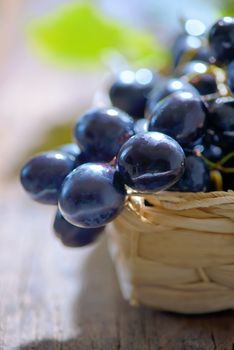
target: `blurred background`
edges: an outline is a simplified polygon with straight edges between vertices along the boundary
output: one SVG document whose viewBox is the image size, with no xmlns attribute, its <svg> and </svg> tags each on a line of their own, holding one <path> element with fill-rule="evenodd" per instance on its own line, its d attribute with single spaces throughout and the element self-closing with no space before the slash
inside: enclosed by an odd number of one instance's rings
<svg viewBox="0 0 234 350">
<path fill-rule="evenodd" d="M 32 202 L 21 189 L 18 178 L 19 170 L 27 158 L 36 152 L 55 148 L 59 145 L 71 141 L 72 125 L 85 109 L 90 107 L 94 102 L 94 94 L 100 90 L 107 74 L 114 71 L 127 63 L 134 67 L 148 66 L 156 70 L 165 70 L 165 66 L 170 66 L 171 62 L 169 51 L 174 39 L 181 30 L 181 22 L 187 18 L 197 18 L 209 27 L 217 18 L 224 14 L 234 15 L 233 0 L 198 0 L 194 1 L 180 0 L 143 0 L 91 0 L 87 1 L 63 0 L 0 0 L 0 147 L 1 151 L 0 166 L 0 348 L 8 348 L 37 339 L 52 338 L 69 338 L 75 327 L 75 333 L 79 332 L 80 322 L 78 309 L 83 305 L 82 318 L 90 325 L 93 321 L 93 314 L 86 311 L 90 307 L 97 308 L 96 315 L 103 315 L 103 300 L 107 301 L 109 312 L 115 312 L 112 300 L 121 299 L 112 271 L 100 275 L 106 268 L 111 269 L 108 257 L 102 252 L 95 255 L 89 268 L 89 273 L 81 272 L 92 247 L 74 251 L 65 248 L 53 237 L 51 228 L 55 209 Z M 113 286 L 113 291 L 105 289 L 105 298 L 99 292 L 94 299 L 94 291 L 109 283 Z M 79 296 L 84 285 L 89 285 L 86 302 L 80 303 Z M 77 316 L 74 324 L 73 310 Z M 48 345 L 39 349 L 50 349 Z M 114 318 L 108 314 L 107 320 Z M 86 277 L 91 279 L 85 284 Z M 106 276 L 111 279 L 106 283 Z M 31 349 L 30 346 L 21 349 Z"/>
</svg>

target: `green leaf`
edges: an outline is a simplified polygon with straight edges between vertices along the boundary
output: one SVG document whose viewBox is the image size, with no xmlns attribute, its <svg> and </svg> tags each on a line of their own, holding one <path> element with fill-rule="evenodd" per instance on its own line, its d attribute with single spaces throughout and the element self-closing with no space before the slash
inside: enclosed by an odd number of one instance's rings
<svg viewBox="0 0 234 350">
<path fill-rule="evenodd" d="M 100 61 L 105 54 L 114 51 L 120 52 L 128 59 L 133 62 L 148 60 L 153 62 L 157 67 L 167 62 L 169 56 L 166 49 L 162 48 L 158 43 L 156 44 L 154 37 L 148 33 L 143 33 L 137 30 L 131 29 L 111 19 L 107 18 L 103 15 L 94 7 L 87 3 L 76 3 L 67 4 L 60 7 L 53 13 L 32 22 L 29 27 L 29 36 L 30 42 L 39 53 L 60 62 L 71 64 L 95 64 Z"/>
<path fill-rule="evenodd" d="M 220 10 L 221 8 L 220 15 L 223 16 L 234 16 L 234 4 L 233 0 L 222 0 L 220 3 Z"/>
</svg>

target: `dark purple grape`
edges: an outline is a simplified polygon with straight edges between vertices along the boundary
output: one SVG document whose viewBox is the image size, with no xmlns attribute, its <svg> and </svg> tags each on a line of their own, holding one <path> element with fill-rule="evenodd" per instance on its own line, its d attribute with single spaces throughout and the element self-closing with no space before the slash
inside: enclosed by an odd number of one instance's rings
<svg viewBox="0 0 234 350">
<path fill-rule="evenodd" d="M 209 41 L 211 48 L 214 53 L 215 57 L 219 62 L 224 63 L 228 63 L 232 61 L 234 57 L 234 17 L 224 17 L 220 19 L 211 27 L 209 34 Z"/>
<path fill-rule="evenodd" d="M 181 65 L 187 62 L 196 60 L 200 60 L 209 63 L 214 63 L 215 60 L 211 48 L 206 45 L 206 42 L 203 37 L 199 36 L 180 34 L 177 38 L 172 48 L 173 63 L 173 67 L 177 69 Z"/>
<path fill-rule="evenodd" d="M 78 167 L 78 166 L 83 164 L 86 163 L 90 162 L 92 157 L 88 154 L 84 153 L 86 152 L 82 152 L 76 156 L 76 160 L 75 162 L 76 166 L 74 167 Z"/>
<path fill-rule="evenodd" d="M 171 50 L 173 58 L 173 67 L 177 67 L 183 57 L 183 56 L 187 55 L 189 57 L 195 55 L 197 51 L 198 50 L 202 48 L 202 42 L 201 38 L 185 34 L 180 34 L 176 39 Z"/>
<path fill-rule="evenodd" d="M 222 143 L 224 143 L 229 144 L 234 146 L 234 98 L 230 97 L 224 97 L 222 98 L 218 98 L 210 107 L 209 112 L 209 122 L 211 127 L 216 131 L 218 135 L 220 135 Z"/>
<path fill-rule="evenodd" d="M 206 131 L 206 132 L 202 141 L 202 147 L 203 147 L 202 151 L 201 151 L 206 158 L 214 162 L 216 162 L 220 160 L 223 156 L 225 153 L 225 151 L 221 145 L 219 134 L 218 136 L 215 131 L 209 128 Z"/>
<path fill-rule="evenodd" d="M 203 153 L 204 157 L 205 157 L 210 160 L 214 162 L 215 162 L 219 161 L 222 157 L 223 155 L 223 151 L 221 147 L 214 145 L 210 145 L 206 147 L 205 146 Z"/>
<path fill-rule="evenodd" d="M 136 134 L 144 132 L 147 132 L 148 128 L 148 123 L 147 119 L 143 118 L 141 118 L 136 121 L 134 125 L 134 129 Z"/>
<path fill-rule="evenodd" d="M 198 91 L 202 96 L 212 94 L 217 93 L 218 89 L 215 76 L 211 74 L 200 74 L 189 79 L 190 84 L 192 84 Z"/>
<path fill-rule="evenodd" d="M 203 61 L 204 62 L 210 63 L 214 63 L 215 61 L 212 50 L 208 47 L 206 46 L 202 46 L 202 47 L 198 49 L 194 55 L 191 60 Z"/>
<path fill-rule="evenodd" d="M 211 94 L 216 93 L 218 89 L 215 75 L 209 71 L 209 67 L 206 62 L 198 61 L 191 61 L 184 65 L 180 72 L 181 76 L 187 75 L 186 79 L 187 79 L 192 86 L 202 95 L 207 95 Z"/>
<path fill-rule="evenodd" d="M 198 93 L 198 91 L 190 84 L 180 79 L 174 78 L 176 79 L 170 79 L 163 84 L 153 90 L 152 91 L 148 100 L 145 113 L 147 118 L 150 118 L 154 111 L 156 107 L 158 102 L 175 92 L 190 92 L 194 94 Z"/>
<path fill-rule="evenodd" d="M 205 130 L 206 117 L 207 113 L 206 107 L 199 96 L 188 92 L 176 92 L 159 102 L 149 122 L 149 131 L 156 131 L 164 133 L 174 138 L 182 145 L 191 145 L 203 135 Z"/>
<path fill-rule="evenodd" d="M 135 118 L 141 118 L 144 116 L 144 112 L 148 96 L 154 85 L 156 79 L 155 75 L 151 70 L 147 69 L 140 69 L 135 72 L 130 70 L 122 71 L 118 76 L 116 80 L 111 87 L 109 93 L 110 99 L 113 105 L 114 106 L 119 108 Z"/>
<path fill-rule="evenodd" d="M 62 153 L 66 153 L 75 157 L 78 157 L 76 156 L 80 155 L 81 151 L 78 145 L 73 143 L 69 143 L 71 144 L 65 144 L 60 147 L 59 146 L 59 151 L 64 152 Z"/>
<path fill-rule="evenodd" d="M 162 190 L 167 188 L 176 182 L 182 175 L 184 168 L 184 152 L 180 145 L 170 137 L 160 133 L 154 132 L 148 132 L 146 133 L 140 133 L 134 136 L 123 145 L 117 157 L 118 167 L 121 174 L 126 184 L 133 189 L 142 192 L 149 192 Z"/>
<path fill-rule="evenodd" d="M 203 159 L 196 156 L 187 156 L 185 160 L 185 170 L 183 175 L 179 180 L 174 186 L 169 189 L 173 191 L 184 192 L 203 192 L 207 191 L 210 182 L 209 171 Z"/>
<path fill-rule="evenodd" d="M 209 127 L 206 131 L 206 133 L 203 142 L 206 147 L 207 147 L 210 145 L 214 145 L 220 147 L 222 150 L 222 154 L 224 155 L 232 151 L 234 146 L 233 141 L 233 140 L 231 137 L 229 138 L 223 135 L 222 132 L 217 132 L 217 130 L 214 130 Z"/>
<path fill-rule="evenodd" d="M 76 167 L 82 164 L 86 163 L 90 161 L 90 156 L 81 151 L 80 147 L 76 144 L 72 143 L 70 144 L 65 144 L 60 147 L 59 150 L 70 155 L 75 157 L 75 167 Z"/>
<path fill-rule="evenodd" d="M 234 57 L 233 60 L 228 66 L 227 69 L 227 82 L 229 87 L 233 94 L 234 92 Z"/>
<path fill-rule="evenodd" d="M 209 128 L 205 130 L 207 131 L 206 132 L 204 136 L 204 141 L 205 145 L 208 145 L 213 144 L 217 146 L 220 146 L 221 142 L 220 137 L 216 132 L 216 131 L 210 128 Z"/>
<path fill-rule="evenodd" d="M 22 185 L 28 194 L 35 200 L 42 203 L 49 204 L 57 204 L 58 198 L 60 192 L 61 186 L 66 176 L 74 169 L 75 163 L 75 158 L 72 156 L 62 152 L 58 151 L 51 151 L 49 152 L 43 153 L 36 156 L 27 162 L 23 167 L 21 171 L 21 181 Z"/>
<path fill-rule="evenodd" d="M 86 229 L 75 226 L 65 220 L 59 210 L 58 209 L 54 222 L 53 227 L 57 237 L 61 240 L 64 245 L 70 247 L 82 247 L 90 244 L 94 242 L 104 230 L 105 227 L 91 228 Z"/>
<path fill-rule="evenodd" d="M 209 64 L 208 66 L 207 62 L 195 60 L 193 61 L 188 62 L 182 66 L 178 72 L 180 76 L 187 75 L 192 75 L 203 74 L 207 73 L 209 69 Z"/>
<path fill-rule="evenodd" d="M 223 154 L 223 152 L 222 148 L 216 145 L 212 144 L 207 144 L 203 143 L 194 147 L 194 150 L 193 150 L 195 154 L 202 154 L 204 157 L 213 162 L 217 162 L 218 161 L 222 158 Z"/>
<path fill-rule="evenodd" d="M 110 162 L 117 154 L 120 148 L 124 143 L 127 140 L 134 134 L 134 120 L 124 112 L 114 108 L 100 108 L 90 110 L 83 115 L 77 122 L 74 132 L 77 141 L 82 150 L 86 154 L 90 161 Z"/>
<path fill-rule="evenodd" d="M 119 173 L 115 168 L 107 164 L 88 163 L 80 166 L 73 171 L 65 180 L 63 184 L 59 200 L 59 206 L 62 214 L 67 221 L 80 227 L 89 228 L 93 228 L 103 226 L 117 217 L 123 208 L 126 194 L 123 182 Z"/>
</svg>

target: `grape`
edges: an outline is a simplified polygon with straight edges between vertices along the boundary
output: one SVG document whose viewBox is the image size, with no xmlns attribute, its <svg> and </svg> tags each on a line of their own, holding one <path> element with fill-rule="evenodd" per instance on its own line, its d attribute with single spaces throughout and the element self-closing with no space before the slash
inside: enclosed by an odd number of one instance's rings
<svg viewBox="0 0 234 350">
<path fill-rule="evenodd" d="M 176 39 L 174 43 L 172 49 L 173 61 L 173 65 L 175 68 L 179 64 L 181 60 L 184 55 L 193 56 L 196 52 L 196 50 L 200 49 L 202 46 L 202 40 L 198 37 L 193 36 L 184 34 L 180 34 Z"/>
<path fill-rule="evenodd" d="M 223 151 L 221 147 L 212 144 L 204 148 L 203 155 L 208 159 L 214 162 L 215 162 L 219 161 L 222 157 L 223 155 Z"/>
<path fill-rule="evenodd" d="M 140 118 L 142 119 L 138 119 L 135 123 L 134 128 L 136 134 L 138 133 L 147 132 L 148 128 L 148 121 L 144 118 Z"/>
<path fill-rule="evenodd" d="M 233 61 L 228 65 L 227 70 L 227 79 L 228 77 L 227 81 L 228 85 L 232 92 L 233 94 L 234 92 L 234 58 Z"/>
<path fill-rule="evenodd" d="M 232 61 L 234 56 L 234 18 L 232 17 L 224 17 L 220 19 L 211 27 L 209 34 L 209 41 L 211 48 L 214 53 L 215 57 L 219 62 L 224 63 L 228 63 Z"/>
<path fill-rule="evenodd" d="M 154 132 L 149 132 L 145 133 L 140 133 L 134 136 L 123 145 L 118 155 L 117 160 L 119 170 L 126 184 L 133 189 L 142 192 L 148 192 L 161 190 L 167 188 L 173 184 L 179 179 L 183 172 L 184 166 L 184 152 L 178 143 L 170 137 L 160 133 Z"/>
<path fill-rule="evenodd" d="M 78 167 L 78 166 L 83 164 L 86 163 L 90 162 L 92 157 L 84 152 L 82 152 L 78 155 L 77 155 L 75 163 L 76 163 L 76 166 L 74 167 Z"/>
<path fill-rule="evenodd" d="M 88 245 L 94 242 L 104 230 L 105 227 L 92 228 L 88 228 L 88 229 L 78 227 L 73 225 L 64 219 L 64 218 L 59 210 L 57 210 L 57 211 L 54 222 L 53 227 L 57 237 L 61 240 L 64 245 L 70 247 L 80 247 Z"/>
<path fill-rule="evenodd" d="M 65 144 L 60 147 L 59 146 L 59 151 L 64 152 L 62 153 L 66 153 L 75 157 L 77 157 L 81 152 L 81 151 L 78 145 L 73 143 L 69 143 L 71 144 Z"/>
<path fill-rule="evenodd" d="M 202 46 L 202 47 L 198 49 L 196 53 L 194 55 L 192 59 L 192 60 L 196 60 L 205 62 L 210 63 L 214 63 L 215 60 L 214 59 L 213 54 L 210 48 L 205 46 Z"/>
<path fill-rule="evenodd" d="M 217 91 L 217 87 L 216 78 L 214 74 L 209 72 L 209 67 L 206 62 L 198 61 L 192 61 L 186 64 L 185 64 L 180 73 L 182 75 L 187 75 L 186 79 L 187 79 L 192 86 L 202 95 L 206 95 L 216 93 Z"/>
<path fill-rule="evenodd" d="M 47 204 L 57 204 L 59 193 L 63 182 L 65 178 L 73 169 L 75 165 L 75 158 L 72 156 L 62 152 L 58 151 L 50 151 L 38 155 L 33 158 L 26 163 L 23 167 L 21 171 L 21 183 L 24 188 L 33 199 L 39 202 Z"/>
<path fill-rule="evenodd" d="M 222 158 L 223 154 L 223 152 L 222 148 L 216 145 L 212 144 L 208 144 L 208 145 L 204 142 L 203 144 L 199 144 L 194 147 L 193 152 L 195 154 L 201 154 L 206 158 L 213 162 L 217 162 L 218 161 Z"/>
<path fill-rule="evenodd" d="M 220 141 L 220 137 L 216 132 L 216 131 L 210 128 L 209 127 L 206 131 L 204 138 L 205 145 L 215 144 L 214 145 L 220 146 L 221 140 Z M 208 115 L 209 117 L 209 114 Z"/>
<path fill-rule="evenodd" d="M 86 163 L 90 161 L 90 157 L 88 155 L 81 151 L 80 147 L 76 144 L 72 143 L 68 144 L 65 144 L 60 147 L 59 150 L 70 155 L 75 157 L 75 166 L 74 168 L 82 164 Z"/>
<path fill-rule="evenodd" d="M 234 145 L 234 98 L 230 97 L 221 97 L 223 98 L 218 98 L 211 106 L 209 110 L 209 122 L 212 128 L 214 128 L 218 134 L 222 136 L 223 142 L 227 144 Z"/>
<path fill-rule="evenodd" d="M 213 63 L 214 61 L 212 51 L 209 47 L 205 46 L 201 37 L 194 37 L 196 36 L 181 34 L 183 35 L 178 36 L 178 37 L 175 42 L 172 49 L 173 61 L 173 67 L 177 69 L 180 65 L 186 62 L 194 61 L 197 60 L 209 63 Z"/>
<path fill-rule="evenodd" d="M 203 159 L 196 156 L 187 156 L 185 160 L 185 170 L 183 175 L 179 180 L 174 186 L 169 189 L 173 191 L 186 192 L 203 192 L 207 191 L 209 184 L 210 180 L 209 175 L 209 171 Z"/>
<path fill-rule="evenodd" d="M 210 74 L 199 74 L 189 79 L 190 84 L 192 84 L 198 91 L 202 96 L 205 95 L 207 95 L 217 93 L 217 89 L 218 91 L 216 80 L 214 75 Z"/>
<path fill-rule="evenodd" d="M 190 84 L 180 79 L 169 79 L 169 80 L 165 82 L 163 86 L 158 87 L 152 91 L 148 100 L 146 108 L 146 113 L 145 113 L 147 118 L 150 118 L 154 111 L 159 101 L 175 92 L 183 91 L 184 92 L 190 92 L 194 94 L 198 93 L 198 91 Z"/>
<path fill-rule="evenodd" d="M 222 156 L 232 151 L 233 149 L 234 144 L 233 143 L 233 139 L 230 137 L 223 135 L 222 132 L 219 132 L 216 130 L 211 129 L 210 126 L 209 127 L 206 131 L 205 137 L 204 138 L 203 143 L 205 147 L 210 147 L 208 146 L 213 145 L 217 146 L 222 149 Z M 209 114 L 209 118 L 211 117 Z"/>
<path fill-rule="evenodd" d="M 194 60 L 195 61 L 188 62 L 181 67 L 179 71 L 179 74 L 183 76 L 184 75 L 191 75 L 191 74 L 195 75 L 200 74 L 204 74 L 208 72 L 209 68 L 208 64 L 205 62 L 204 61 Z"/>
<path fill-rule="evenodd" d="M 59 206 L 62 214 L 66 220 L 74 225 L 85 228 L 93 228 L 103 226 L 114 219 L 120 213 L 123 208 L 125 200 L 125 190 L 123 182 L 118 171 L 113 167 L 107 164 L 88 163 L 80 166 L 73 171 L 65 180 L 63 184 L 59 200 Z"/>
<path fill-rule="evenodd" d="M 124 112 L 114 108 L 100 108 L 98 109 L 92 109 L 87 112 L 78 120 L 74 131 L 76 140 L 81 148 L 88 157 L 90 161 L 110 162 L 117 154 L 122 144 L 134 134 L 134 120 Z"/>
<path fill-rule="evenodd" d="M 111 87 L 109 93 L 110 99 L 113 105 L 114 106 L 119 108 L 135 118 L 141 118 L 144 116 L 144 112 L 148 96 L 154 85 L 156 80 L 155 75 L 148 69 L 140 69 L 135 72 L 130 70 L 122 71 L 119 75 L 116 80 Z"/>
<path fill-rule="evenodd" d="M 202 141 L 202 147 L 201 151 L 204 156 L 208 159 L 214 162 L 216 162 L 220 160 L 224 155 L 224 151 L 225 151 L 222 146 L 222 144 L 219 135 L 217 135 L 215 131 L 211 129 L 207 129 L 206 132 L 206 133 Z"/>
<path fill-rule="evenodd" d="M 156 131 L 164 133 L 174 138 L 182 145 L 188 145 L 192 144 L 204 134 L 207 111 L 205 105 L 197 94 L 195 95 L 189 92 L 176 92 L 159 102 L 154 111 L 149 122 L 149 131 Z"/>
</svg>

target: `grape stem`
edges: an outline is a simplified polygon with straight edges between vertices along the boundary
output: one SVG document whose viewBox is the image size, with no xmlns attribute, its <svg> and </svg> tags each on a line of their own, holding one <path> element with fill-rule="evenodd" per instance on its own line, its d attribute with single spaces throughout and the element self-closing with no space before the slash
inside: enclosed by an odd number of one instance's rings
<svg viewBox="0 0 234 350">
<path fill-rule="evenodd" d="M 216 170 L 211 170 L 210 175 L 211 180 L 214 184 L 217 191 L 222 191 L 223 189 L 223 179 L 221 174 L 220 171 Z"/>
<path fill-rule="evenodd" d="M 234 157 L 234 151 L 233 151 L 229 153 L 222 158 L 219 162 L 219 164 L 223 165 L 224 164 L 229 160 Z"/>
<path fill-rule="evenodd" d="M 218 170 L 224 173 L 234 173 L 234 167 L 224 167 L 223 164 L 224 164 L 229 160 L 233 158 L 234 158 L 234 151 L 231 152 L 222 158 L 219 162 L 215 163 L 211 161 L 205 157 L 200 153 L 199 155 L 204 161 L 210 169 L 217 170 Z"/>
</svg>

